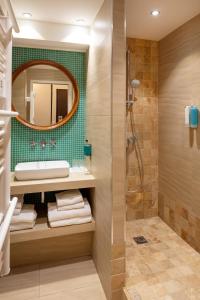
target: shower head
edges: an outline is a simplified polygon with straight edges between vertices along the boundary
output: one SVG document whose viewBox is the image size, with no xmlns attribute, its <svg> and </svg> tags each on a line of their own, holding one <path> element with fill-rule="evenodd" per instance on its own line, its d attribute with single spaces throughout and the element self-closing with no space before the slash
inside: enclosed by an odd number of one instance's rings
<svg viewBox="0 0 200 300">
<path fill-rule="evenodd" d="M 138 88 L 140 85 L 140 80 L 134 79 L 132 80 L 131 80 L 130 84 L 132 88 Z"/>
</svg>

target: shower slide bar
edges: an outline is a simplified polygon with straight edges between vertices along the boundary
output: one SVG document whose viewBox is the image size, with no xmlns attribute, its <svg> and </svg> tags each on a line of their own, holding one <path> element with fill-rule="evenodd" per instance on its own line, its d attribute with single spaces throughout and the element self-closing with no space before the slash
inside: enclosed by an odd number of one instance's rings
<svg viewBox="0 0 200 300">
<path fill-rule="evenodd" d="M 7 117 L 15 117 L 19 115 L 18 112 L 4 110 L 0 110 L 0 116 Z"/>
<path fill-rule="evenodd" d="M 8 232 L 9 230 L 10 225 L 12 217 L 14 213 L 14 210 L 16 206 L 18 198 L 16 197 L 15 197 L 10 201 L 9 202 L 9 206 L 6 213 L 0 226 L 0 250 L 1 252 Z"/>
</svg>

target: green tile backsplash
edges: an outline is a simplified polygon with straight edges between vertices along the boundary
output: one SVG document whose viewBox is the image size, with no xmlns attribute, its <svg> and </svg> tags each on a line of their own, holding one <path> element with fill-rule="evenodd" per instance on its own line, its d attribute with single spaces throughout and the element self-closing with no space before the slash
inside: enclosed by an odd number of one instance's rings
<svg viewBox="0 0 200 300">
<path fill-rule="evenodd" d="M 85 108 L 86 86 L 86 63 L 85 65 L 86 54 L 81 52 L 76 52 L 56 50 L 28 48 L 18 47 L 13 47 L 13 71 L 22 64 L 30 60 L 37 59 L 42 59 L 51 60 L 63 65 L 64 67 L 68 68 L 76 79 L 78 84 L 80 95 L 80 101 L 77 113 L 75 115 L 68 123 L 63 126 L 53 130 L 40 132 L 41 131 L 36 131 L 26 127 L 14 119 L 12 120 L 11 141 L 11 169 L 14 170 L 15 166 L 18 162 L 50 160 L 67 160 L 71 164 L 73 159 L 83 159 L 83 149 L 85 133 Z M 55 137 L 57 143 L 55 149 L 48 146 L 43 150 L 38 144 L 35 149 L 31 149 L 30 142 L 32 139 L 39 143 L 43 138 L 48 142 Z"/>
</svg>

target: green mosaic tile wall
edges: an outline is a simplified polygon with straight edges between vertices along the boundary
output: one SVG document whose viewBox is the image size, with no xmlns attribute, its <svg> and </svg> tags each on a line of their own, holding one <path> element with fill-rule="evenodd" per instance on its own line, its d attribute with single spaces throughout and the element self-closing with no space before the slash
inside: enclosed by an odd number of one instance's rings
<svg viewBox="0 0 200 300">
<path fill-rule="evenodd" d="M 80 102 L 77 113 L 75 115 L 68 123 L 58 129 L 42 132 L 36 131 L 26 127 L 14 119 L 12 120 L 11 141 L 11 169 L 14 170 L 15 166 L 18 162 L 38 161 L 47 160 L 66 160 L 71 164 L 73 159 L 83 159 L 83 148 L 85 136 L 85 108 L 86 86 L 86 54 L 81 52 L 75 52 L 55 50 L 17 47 L 13 47 L 13 71 L 22 64 L 30 60 L 37 59 L 45 59 L 54 61 L 64 66 L 69 69 L 76 79 L 79 87 L 80 95 Z M 57 143 L 55 148 L 53 149 L 48 145 L 43 151 L 38 144 L 33 150 L 30 146 L 30 140 L 34 140 L 39 143 L 43 138 L 48 142 L 53 138 L 55 138 Z"/>
</svg>

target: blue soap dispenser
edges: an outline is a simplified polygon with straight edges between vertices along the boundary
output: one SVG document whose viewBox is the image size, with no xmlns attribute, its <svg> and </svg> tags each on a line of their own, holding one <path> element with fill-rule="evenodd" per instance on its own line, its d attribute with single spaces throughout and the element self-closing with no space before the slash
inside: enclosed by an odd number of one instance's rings
<svg viewBox="0 0 200 300">
<path fill-rule="evenodd" d="M 190 128 L 197 128 L 198 126 L 199 112 L 198 108 L 194 105 L 193 104 L 190 108 L 189 118 L 190 124 Z"/>
</svg>

